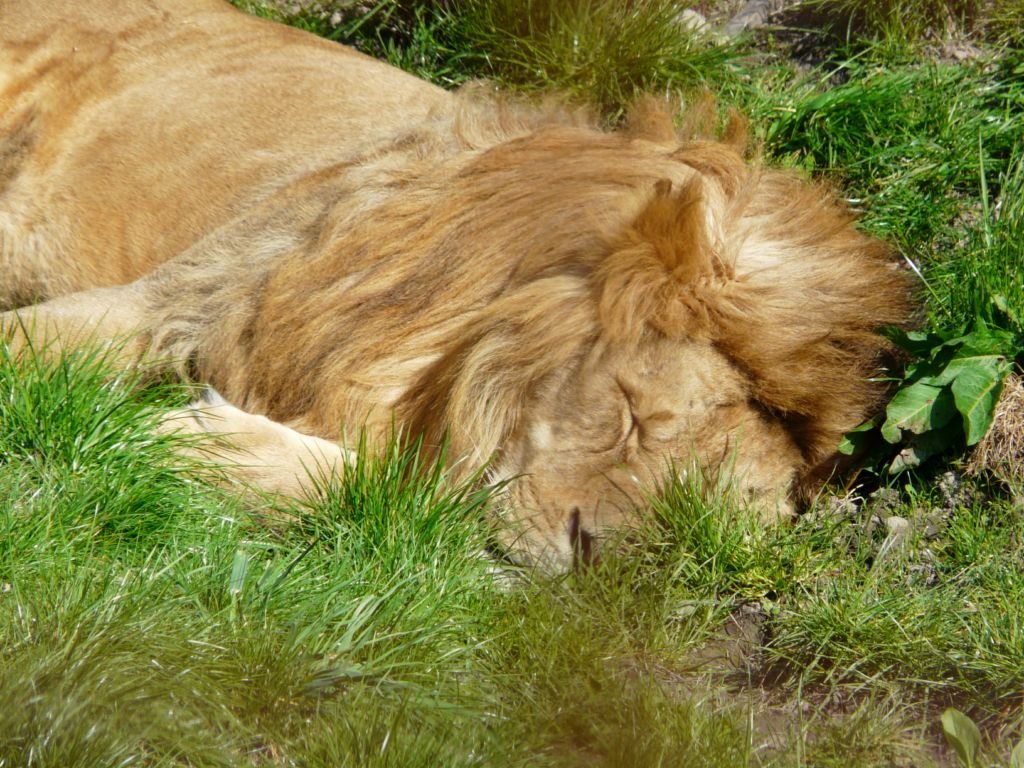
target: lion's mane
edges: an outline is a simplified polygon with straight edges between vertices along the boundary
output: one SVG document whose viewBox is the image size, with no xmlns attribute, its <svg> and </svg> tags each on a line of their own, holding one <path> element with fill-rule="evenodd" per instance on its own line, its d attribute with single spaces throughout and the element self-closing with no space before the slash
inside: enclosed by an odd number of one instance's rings
<svg viewBox="0 0 1024 768">
<path fill-rule="evenodd" d="M 743 159 L 739 134 L 720 141 L 672 128 L 666 110 L 643 101 L 625 129 L 606 133 L 579 111 L 509 105 L 473 90 L 458 97 L 458 108 L 376 145 L 351 162 L 300 181 L 200 246 L 190 269 L 188 252 L 155 277 L 154 327 L 158 348 L 177 359 L 196 361 L 198 374 L 243 406 L 322 437 L 337 437 L 344 426 L 365 425 L 379 437 L 397 423 L 435 447 L 448 435 L 452 455 L 468 457 L 470 466 L 496 455 L 517 425 L 539 380 L 571 364 L 600 336 L 627 341 L 648 334 L 707 340 L 747 377 L 751 401 L 790 431 L 804 460 L 799 475 L 805 481 L 826 472 L 840 436 L 877 406 L 880 390 L 870 381 L 887 349 L 877 327 L 907 322 L 909 301 L 908 283 L 881 242 L 860 233 L 829 190 L 793 174 Z"/>
</svg>

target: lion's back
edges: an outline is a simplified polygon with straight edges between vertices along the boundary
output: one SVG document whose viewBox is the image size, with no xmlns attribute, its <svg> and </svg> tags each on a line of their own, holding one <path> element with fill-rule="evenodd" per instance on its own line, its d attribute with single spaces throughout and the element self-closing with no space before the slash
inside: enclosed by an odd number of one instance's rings
<svg viewBox="0 0 1024 768">
<path fill-rule="evenodd" d="M 219 0 L 85 3 L 48 0 L 40 3 L 7 3 L 0 16 L 0 269 L 14 278 L 0 297 L 0 305 L 17 303 L 18 296 L 42 297 L 135 279 L 294 179 L 311 172 L 353 160 L 366 144 L 448 106 L 451 98 L 441 89 L 338 45 L 242 14 Z"/>
</svg>

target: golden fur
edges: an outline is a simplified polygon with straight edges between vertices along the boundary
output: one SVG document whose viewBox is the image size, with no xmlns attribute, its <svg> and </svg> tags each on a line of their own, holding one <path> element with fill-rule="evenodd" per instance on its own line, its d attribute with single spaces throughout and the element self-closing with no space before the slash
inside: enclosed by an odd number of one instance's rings
<svg viewBox="0 0 1024 768">
<path fill-rule="evenodd" d="M 738 133 L 720 142 L 673 130 L 664 110 L 642 101 L 626 129 L 606 133 L 577 111 L 504 105 L 476 87 L 453 95 L 339 46 L 247 17 L 216 0 L 46 1 L 5 5 L 0 23 L 0 308 L 36 303 L 28 325 L 37 343 L 79 344 L 82 336 L 136 335 L 127 355 L 180 362 L 186 374 L 211 384 L 229 400 L 172 416 L 168 424 L 199 431 L 240 433 L 239 472 L 265 488 L 299 494 L 307 467 L 345 460 L 336 441 L 365 427 L 373 444 L 398 425 L 434 451 L 447 436 L 454 465 L 471 470 L 488 461 L 490 479 L 510 481 L 501 535 L 517 556 L 561 562 L 589 556 L 602 533 L 624 521 L 670 467 L 728 468 L 737 486 L 765 509 L 787 512 L 791 498 L 829 473 L 839 437 L 874 408 L 879 394 L 869 381 L 886 346 L 874 329 L 908 318 L 908 286 L 880 243 L 855 231 L 849 215 L 823 189 L 793 175 L 742 160 Z"/>
</svg>

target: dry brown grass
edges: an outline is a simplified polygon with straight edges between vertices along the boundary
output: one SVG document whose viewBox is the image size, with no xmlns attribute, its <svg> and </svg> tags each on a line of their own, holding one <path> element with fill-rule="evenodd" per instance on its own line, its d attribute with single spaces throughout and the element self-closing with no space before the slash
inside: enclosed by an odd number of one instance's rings
<svg viewBox="0 0 1024 768">
<path fill-rule="evenodd" d="M 975 475 L 987 474 L 1013 487 L 1024 485 L 1024 403 L 1024 379 L 1015 373 L 1008 377 L 995 412 L 993 423 L 988 433 L 969 457 L 967 468 L 969 473 Z"/>
</svg>

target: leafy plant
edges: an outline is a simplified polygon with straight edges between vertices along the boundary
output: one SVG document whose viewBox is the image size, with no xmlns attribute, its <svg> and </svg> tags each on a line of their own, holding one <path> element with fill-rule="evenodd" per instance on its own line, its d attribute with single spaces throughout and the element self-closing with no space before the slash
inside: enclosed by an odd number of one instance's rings
<svg viewBox="0 0 1024 768">
<path fill-rule="evenodd" d="M 1017 337 L 1009 331 L 991 328 L 979 320 L 973 327 L 959 332 L 941 331 L 927 332 L 892 330 L 888 333 L 893 342 L 912 356 L 912 361 L 906 368 L 899 386 L 886 407 L 884 417 L 866 422 L 845 436 L 838 449 L 845 455 L 862 454 L 871 447 L 879 433 L 888 446 L 904 446 L 895 457 L 890 459 L 891 449 L 882 448 L 869 454 L 868 463 L 887 462 L 887 472 L 894 474 L 917 467 L 927 459 L 955 446 L 968 447 L 975 445 L 984 437 L 992 421 L 1004 381 L 1013 367 L 1013 359 L 1020 346 Z"/>
<path fill-rule="evenodd" d="M 925 283 L 933 296 L 935 308 L 949 322 L 961 322 L 958 327 L 922 332 L 891 331 L 890 338 L 912 358 L 888 407 L 879 432 L 889 445 L 904 445 L 901 451 L 888 465 L 891 474 L 920 465 L 922 461 L 953 446 L 969 447 L 981 441 L 991 424 L 1004 381 L 1024 349 L 1024 331 L 1021 324 L 1024 296 L 1018 268 L 1022 254 L 1020 239 L 1024 218 L 1024 158 L 1017 150 L 997 181 L 1000 194 L 995 204 L 990 203 L 983 152 L 979 146 L 980 190 L 982 218 L 969 233 L 965 245 L 935 271 L 935 281 Z M 848 438 L 840 449 L 850 453 L 876 425 L 869 423 Z"/>
<path fill-rule="evenodd" d="M 918 466 L 926 459 L 954 445 L 974 446 L 984 437 L 992 421 L 1003 383 L 1013 366 L 1013 357 L 1018 346 L 1015 335 L 1008 331 L 991 328 L 979 320 L 972 328 L 959 334 L 941 331 L 927 332 L 898 332 L 891 334 L 894 342 L 916 358 L 906 369 L 902 384 L 886 408 L 885 418 L 880 428 L 882 438 L 891 445 L 906 444 L 887 469 L 893 474 Z"/>
</svg>

